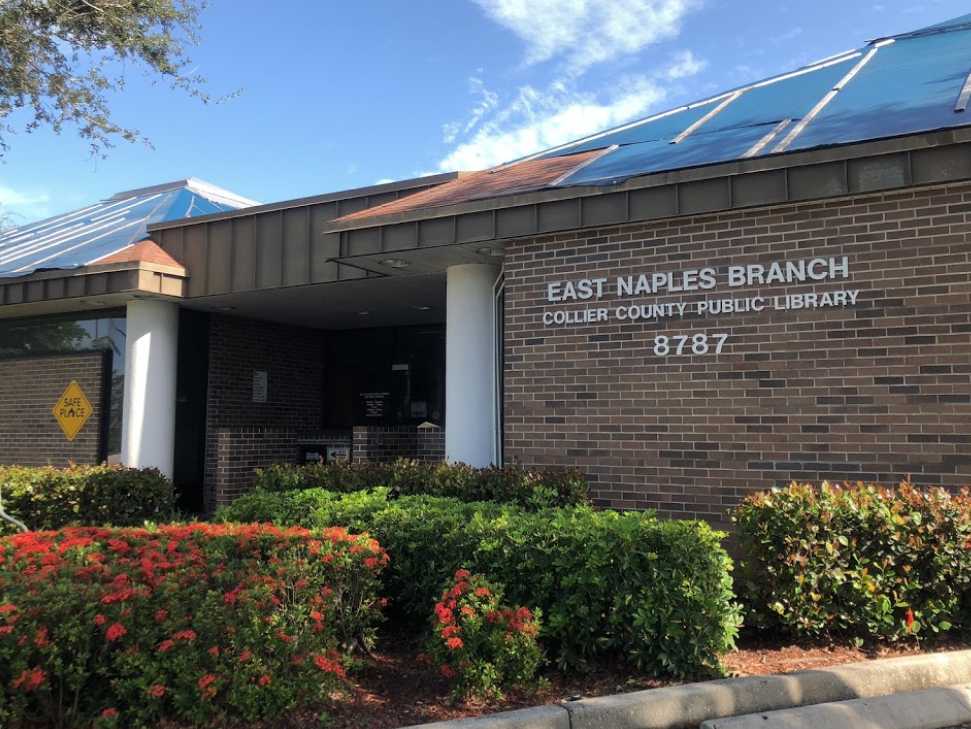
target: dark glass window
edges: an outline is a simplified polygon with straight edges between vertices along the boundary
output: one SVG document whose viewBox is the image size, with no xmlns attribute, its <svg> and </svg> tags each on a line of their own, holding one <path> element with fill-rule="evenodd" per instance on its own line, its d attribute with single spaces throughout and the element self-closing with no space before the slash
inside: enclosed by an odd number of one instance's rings
<svg viewBox="0 0 971 729">
<path fill-rule="evenodd" d="M 327 428 L 347 428 L 357 425 L 418 425 L 427 421 L 443 427 L 445 414 L 444 390 L 445 352 L 445 330 L 443 325 L 367 329 L 332 332 L 328 334 L 325 361 L 326 375 L 323 422 Z"/>
<path fill-rule="evenodd" d="M 107 451 L 110 462 L 118 460 L 121 448 L 121 430 L 125 361 L 125 344 L 126 324 L 124 310 L 81 315 L 77 314 L 23 319 L 0 320 L 0 357 L 102 350 L 111 351 L 111 390 Z"/>
</svg>

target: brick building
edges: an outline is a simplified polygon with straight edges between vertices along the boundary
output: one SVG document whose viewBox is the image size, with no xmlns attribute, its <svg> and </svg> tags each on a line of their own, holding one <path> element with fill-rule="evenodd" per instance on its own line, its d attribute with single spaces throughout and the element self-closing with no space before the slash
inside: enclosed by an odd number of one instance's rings
<svg viewBox="0 0 971 729">
<path fill-rule="evenodd" d="M 794 479 L 913 480 L 957 487 L 971 482 L 971 58 L 971 15 L 930 28 L 871 41 L 862 48 L 487 171 L 450 174 L 266 205 L 233 199 L 223 209 L 151 221 L 125 244 L 88 250 L 48 221 L 0 238 L 0 354 L 5 386 L 0 387 L 0 462 L 55 462 L 113 457 L 173 473 L 188 504 L 207 509 L 240 493 L 260 465 L 319 457 L 456 459 L 479 465 L 498 462 L 579 467 L 588 474 L 601 503 L 718 520 L 746 491 Z M 48 411 L 68 378 L 84 383 L 100 424 L 65 442 Z M 64 339 L 64 326 L 110 321 L 116 336 Z"/>
</svg>

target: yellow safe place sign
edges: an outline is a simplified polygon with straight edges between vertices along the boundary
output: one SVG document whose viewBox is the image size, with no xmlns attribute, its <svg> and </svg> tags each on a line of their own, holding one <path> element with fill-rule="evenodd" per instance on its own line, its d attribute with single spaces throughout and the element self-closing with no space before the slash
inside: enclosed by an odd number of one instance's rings
<svg viewBox="0 0 971 729">
<path fill-rule="evenodd" d="M 54 406 L 52 412 L 68 441 L 73 441 L 92 414 L 92 406 L 79 384 L 72 380 Z"/>
</svg>

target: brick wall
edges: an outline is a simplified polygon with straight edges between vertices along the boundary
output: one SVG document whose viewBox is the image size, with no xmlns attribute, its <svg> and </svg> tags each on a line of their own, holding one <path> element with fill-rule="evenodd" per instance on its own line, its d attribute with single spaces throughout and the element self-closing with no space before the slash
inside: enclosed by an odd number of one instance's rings
<svg viewBox="0 0 971 729">
<path fill-rule="evenodd" d="M 211 511 L 215 506 L 232 500 L 250 486 L 255 468 L 277 463 L 297 460 L 299 439 L 320 436 L 321 424 L 323 373 L 323 339 L 321 331 L 214 314 L 210 321 L 210 338 L 206 449 L 206 508 Z M 267 371 L 267 402 L 253 402 L 253 374 L 256 369 Z"/>
<path fill-rule="evenodd" d="M 409 458 L 427 462 L 435 462 L 444 460 L 444 431 L 440 429 L 436 430 L 420 430 L 413 426 L 358 426 L 353 429 L 353 445 L 352 460 L 363 462 L 386 462 L 401 458 Z"/>
<path fill-rule="evenodd" d="M 70 462 L 82 464 L 97 463 L 102 456 L 105 373 L 109 361 L 104 351 L 71 354 L 0 359 L 0 464 L 65 466 Z M 73 441 L 68 441 L 53 415 L 53 407 L 72 380 L 76 380 L 93 406 L 92 414 Z"/>
<path fill-rule="evenodd" d="M 794 479 L 872 479 L 891 483 L 909 473 L 918 483 L 957 486 L 971 482 L 971 185 L 964 184 L 814 203 L 698 216 L 598 230 L 545 236 L 511 243 L 506 248 L 505 453 L 508 461 L 535 465 L 576 465 L 588 473 L 599 501 L 621 507 L 654 508 L 667 515 L 719 520 L 746 492 Z M 543 326 L 543 312 L 646 303 L 695 302 L 707 298 L 769 296 L 852 288 L 860 291 L 856 306 L 619 322 L 615 320 L 576 326 Z M 648 295 L 564 304 L 546 303 L 549 281 L 682 270 L 706 266 L 717 268 L 719 288 L 698 293 Z M 847 255 L 851 272 L 847 280 L 725 289 L 721 281 L 729 265 Z M 728 332 L 723 353 L 658 357 L 653 350 L 656 335 Z"/>
</svg>

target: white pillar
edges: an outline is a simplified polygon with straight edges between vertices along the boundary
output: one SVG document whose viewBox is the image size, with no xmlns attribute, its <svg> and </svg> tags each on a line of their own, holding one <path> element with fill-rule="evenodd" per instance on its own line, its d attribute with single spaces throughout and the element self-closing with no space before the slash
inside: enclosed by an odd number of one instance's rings
<svg viewBox="0 0 971 729">
<path fill-rule="evenodd" d="M 445 443 L 446 459 L 453 462 L 464 462 L 477 467 L 489 466 L 493 461 L 494 363 L 493 287 L 499 271 L 493 266 L 478 264 L 453 265 L 447 269 L 446 354 L 446 424 Z"/>
<path fill-rule="evenodd" d="M 134 467 L 155 467 L 171 479 L 173 471 L 174 451 L 178 330 L 178 306 L 171 302 L 155 300 L 134 300 L 127 303 L 126 320 L 126 351 L 122 430 L 122 463 Z"/>
</svg>

